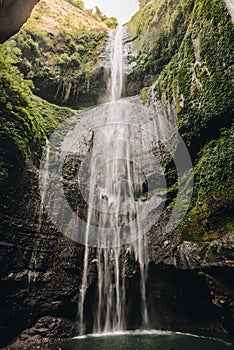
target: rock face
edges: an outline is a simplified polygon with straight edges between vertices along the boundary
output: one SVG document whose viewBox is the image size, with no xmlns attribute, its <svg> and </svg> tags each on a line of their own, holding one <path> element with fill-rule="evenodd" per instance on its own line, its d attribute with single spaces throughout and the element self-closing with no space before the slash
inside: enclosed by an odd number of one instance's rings
<svg viewBox="0 0 234 350">
<path fill-rule="evenodd" d="M 63 335 L 73 335 L 75 331 L 76 309 L 77 311 L 76 301 L 82 266 L 82 248 L 74 244 L 60 234 L 56 230 L 45 217 L 40 224 L 40 205 L 37 173 L 30 169 L 22 175 L 18 185 L 9 189 L 7 193 L 3 193 L 5 199 L 1 206 L 1 243 L 1 300 L 0 305 L 1 315 L 0 332 L 1 346 L 13 339 L 25 329 L 33 327 L 26 336 L 24 333 L 13 347 L 17 349 L 21 348 L 20 343 L 24 342 L 29 349 L 37 338 L 42 341 L 48 331 L 48 338 L 58 338 Z M 66 326 L 60 336 L 62 322 L 68 325 L 69 321 L 72 326 Z M 31 341 L 26 340 L 32 336 Z"/>
<path fill-rule="evenodd" d="M 32 349 L 56 339 L 77 334 L 76 314 L 77 310 L 77 303 L 83 260 L 83 248 L 69 241 L 56 230 L 43 213 L 40 203 L 38 171 L 42 150 L 45 140 L 64 119 L 75 115 L 77 111 L 66 108 L 60 108 L 32 94 L 33 84 L 16 67 L 21 59 L 25 61 L 36 54 L 39 40 L 42 57 L 47 54 L 49 49 L 46 45 L 48 37 L 48 31 L 40 33 L 40 29 L 34 26 L 36 19 L 31 17 L 24 30 L 1 46 L 0 51 L 1 76 L 0 91 L 0 132 L 1 136 L 0 147 L 1 152 L 0 163 L 0 191 L 1 195 L 0 212 L 1 221 L 0 230 L 1 234 L 0 243 L 1 256 L 0 279 L 1 300 L 0 305 L 0 346 L 4 346 L 17 337 L 16 341 L 11 345 L 11 349 Z M 69 54 L 66 40 L 73 40 L 74 31 L 83 41 L 81 49 L 89 51 L 90 47 L 85 47 L 85 43 L 92 43 L 92 59 L 96 59 L 105 39 L 106 26 L 72 5 L 64 1 L 44 2 L 34 11 L 45 12 L 47 21 L 51 13 L 46 6 L 55 8 L 60 11 L 57 18 L 56 11 L 52 13 L 55 17 L 52 28 L 47 28 L 53 36 L 59 30 L 58 21 L 64 21 L 67 15 L 71 20 L 80 23 L 75 14 L 81 15 L 84 21 L 89 21 L 85 28 L 75 28 L 65 31 L 66 39 L 62 40 L 65 57 L 69 58 Z M 86 89 L 88 83 L 81 68 L 71 67 L 83 75 L 84 80 L 80 84 L 79 89 Z M 60 58 L 55 53 L 52 59 Z M 53 38 L 49 37 L 49 43 L 53 43 Z M 65 11 L 64 17 L 61 17 L 61 11 Z M 43 81 L 49 83 L 48 76 Z M 90 93 L 90 98 L 93 103 L 93 98 Z M 75 58 L 79 61 L 80 56 Z M 99 84 L 101 79 L 97 79 Z"/>
<path fill-rule="evenodd" d="M 150 315 L 152 324 L 155 328 L 170 329 L 179 329 L 180 331 L 201 334 L 232 334 L 233 330 L 233 323 L 232 319 L 233 309 L 230 305 L 232 297 L 229 289 L 233 288 L 231 275 L 233 270 L 226 268 L 217 268 L 219 269 L 210 268 L 202 272 L 177 269 L 160 265 L 158 266 L 150 265 L 148 290 L 150 291 L 148 297 L 151 313 Z"/>
<path fill-rule="evenodd" d="M 128 82 L 131 86 L 131 74 L 135 81 L 149 71 L 154 82 L 151 86 L 147 86 L 148 82 L 143 80 L 139 87 L 145 86 L 141 93 L 142 101 L 149 106 L 160 105 L 163 116 L 173 123 L 177 123 L 179 132 L 187 146 L 194 166 L 195 181 L 193 198 L 190 209 L 179 229 L 183 243 L 178 252 L 178 256 L 181 261 L 191 254 L 197 257 L 191 266 L 196 266 L 199 260 L 201 265 L 218 264 L 231 265 L 233 258 L 230 253 L 233 245 L 233 218 L 231 214 L 233 207 L 233 180 L 232 171 L 233 155 L 231 150 L 233 146 L 233 105 L 234 101 L 233 70 L 233 58 L 234 47 L 233 43 L 234 27 L 231 17 L 223 1 L 218 0 L 205 2 L 199 1 L 188 1 L 183 4 L 178 0 L 168 5 L 165 1 L 154 3 L 147 1 L 141 3 L 141 9 L 129 23 L 129 28 L 138 51 L 137 64 L 135 70 L 130 74 Z M 168 165 L 169 192 L 176 189 L 176 179 L 171 176 L 173 169 Z M 159 62 L 162 56 L 168 58 L 169 63 L 163 61 L 158 72 Z M 224 259 L 221 252 L 227 257 Z M 219 246 L 224 245 L 224 250 Z M 166 56 L 162 54 L 165 50 Z M 171 198 L 173 203 L 175 199 Z"/>
<path fill-rule="evenodd" d="M 143 0 L 140 12 L 129 25 L 139 54 L 135 68 L 126 80 L 126 94 L 138 93 L 142 87 L 141 96 L 144 103 L 152 106 L 159 102 L 164 114 L 173 124 L 177 123 L 191 153 L 195 172 L 195 189 L 191 208 L 182 225 L 172 233 L 164 235 L 162 229 L 175 199 L 176 189 L 176 179 L 170 165 L 167 170 L 168 192 L 168 207 L 163 213 L 159 223 L 150 229 L 148 251 L 150 262 L 147 295 L 152 327 L 205 334 L 233 335 L 233 243 L 231 211 L 233 207 L 231 158 L 231 142 L 230 119 L 233 112 L 233 60 L 233 26 L 221 0 L 206 1 L 161 1 L 158 9 L 149 1 Z M 31 89 L 38 95 L 56 103 L 73 105 L 75 88 L 79 85 L 81 93 L 75 102 L 94 102 L 98 95 L 98 87 L 103 76 L 101 71 L 81 70 L 87 66 L 81 61 L 79 70 L 73 64 L 90 56 L 90 47 L 85 47 L 85 42 L 94 45 L 96 54 L 101 50 L 105 37 L 97 30 L 95 35 L 80 36 L 79 50 L 73 33 L 55 31 L 55 23 L 61 20 L 60 16 L 42 34 L 36 18 L 39 10 L 51 9 L 52 3 L 44 0 L 44 7 L 35 9 L 33 18 L 15 38 L 4 46 L 6 54 L 13 51 L 10 64 L 3 55 L 4 75 L 0 85 L 1 122 L 0 127 L 1 136 L 6 135 L 1 144 L 0 173 L 0 210 L 0 280 L 0 346 L 8 346 L 9 350 L 45 348 L 51 341 L 78 334 L 77 305 L 83 269 L 83 247 L 69 240 L 60 234 L 48 219 L 40 204 L 38 170 L 42 144 L 55 128 L 63 111 L 33 96 Z M 129 318 L 127 322 L 132 330 L 140 326 L 139 267 L 129 260 L 127 274 Z M 97 285 L 95 266 L 90 273 L 86 304 L 86 317 L 90 331 L 93 325 L 88 311 L 95 294 Z M 63 35 L 62 50 L 71 50 L 58 61 L 58 55 L 55 45 Z M 34 81 L 35 88 L 26 85 L 25 77 Z M 61 94 L 55 99 L 55 91 L 61 81 Z M 2 1 L 5 9 L 16 1 Z M 69 80 L 61 71 L 69 66 Z M 78 200 L 68 191 L 72 203 Z M 52 47 L 55 51 L 49 61 L 48 56 Z M 73 61 L 68 60 L 70 53 L 76 54 Z M 74 70 L 78 74 L 75 86 L 73 76 Z M 3 32 L 3 41 L 11 34 Z M 90 93 L 90 82 L 96 88 Z M 23 77 L 17 69 L 15 63 L 20 67 Z M 59 80 L 55 76 L 53 72 L 59 72 Z M 19 47 L 23 53 L 20 59 Z M 63 117 L 72 115 L 69 111 Z M 67 96 L 66 103 L 61 101 Z M 57 0 L 53 6 L 58 6 Z"/>
<path fill-rule="evenodd" d="M 17 48 L 21 49 L 21 54 L 18 55 L 18 67 L 26 79 L 31 79 L 34 85 L 33 93 L 50 102 L 77 108 L 81 106 L 96 104 L 106 88 L 103 69 L 99 66 L 98 59 L 100 54 L 104 46 L 108 28 L 103 22 L 99 21 L 84 11 L 65 0 L 56 0 L 52 2 L 48 0 L 42 0 L 34 9 L 29 20 L 18 34 L 13 39 Z"/>
<path fill-rule="evenodd" d="M 0 31 L 0 42 L 2 43 L 6 41 L 10 37 L 19 31 L 19 30 L 29 17 L 32 10 L 35 5 L 39 0 L 2 0 L 0 6 L 0 20 L 1 24 Z"/>
<path fill-rule="evenodd" d="M 233 330 L 231 319 L 233 300 L 233 286 L 225 276 L 225 281 L 212 284 L 216 279 L 216 272 L 220 275 L 232 270 L 234 266 L 233 251 L 234 246 L 233 215 L 233 177 L 231 169 L 233 162 L 233 103 L 234 99 L 233 74 L 233 58 L 234 48 L 233 44 L 234 26 L 225 4 L 230 8 L 229 3 L 217 0 L 204 2 L 198 0 L 183 2 L 179 1 L 160 2 L 142 1 L 138 12 L 128 24 L 132 39 L 138 49 L 137 64 L 127 80 L 127 92 L 142 87 L 141 94 L 142 101 L 145 105 L 160 111 L 162 115 L 174 125 L 178 124 L 178 129 L 186 144 L 193 162 L 195 178 L 193 198 L 190 208 L 181 225 L 171 236 L 163 236 L 161 228 L 166 220 L 167 214 L 149 234 L 149 252 L 151 260 L 157 265 L 161 263 L 175 267 L 179 270 L 201 271 L 206 277 L 208 289 L 213 296 L 211 302 L 218 308 L 216 300 L 219 294 L 225 305 L 222 309 L 223 317 L 230 324 L 220 328 Z M 173 166 L 169 164 L 166 171 L 168 183 L 168 216 L 176 198 L 176 177 L 173 178 Z"/>
<path fill-rule="evenodd" d="M 47 348 L 48 344 L 48 339 L 51 344 L 55 341 L 57 341 L 59 336 L 62 339 L 67 337 L 76 335 L 76 328 L 75 323 L 61 318 L 52 317 L 43 317 L 39 319 L 33 327 L 28 329 L 21 334 L 10 346 L 5 349 L 9 350 L 13 350 L 20 349 L 24 350 L 29 349 L 37 349 L 42 350 Z M 53 350 L 60 349 L 56 347 L 53 347 Z M 49 348 L 52 349 L 52 345 L 49 345 Z"/>
</svg>

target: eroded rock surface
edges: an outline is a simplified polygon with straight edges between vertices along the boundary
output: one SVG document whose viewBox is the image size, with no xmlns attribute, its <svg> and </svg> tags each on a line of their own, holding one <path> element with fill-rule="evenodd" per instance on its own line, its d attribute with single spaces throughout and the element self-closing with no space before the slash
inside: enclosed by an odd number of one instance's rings
<svg viewBox="0 0 234 350">
<path fill-rule="evenodd" d="M 1 22 L 0 31 L 0 42 L 2 43 L 8 39 L 14 34 L 18 32 L 21 27 L 26 21 L 28 19 L 33 8 L 39 0 L 2 0 L 0 4 L 0 24 Z"/>
</svg>

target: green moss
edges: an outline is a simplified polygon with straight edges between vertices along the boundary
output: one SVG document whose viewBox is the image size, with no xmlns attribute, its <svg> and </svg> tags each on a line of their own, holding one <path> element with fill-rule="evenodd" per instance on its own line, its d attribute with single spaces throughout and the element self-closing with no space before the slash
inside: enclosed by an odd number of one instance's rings
<svg viewBox="0 0 234 350">
<path fill-rule="evenodd" d="M 218 239 L 224 235 L 233 233 L 233 220 L 230 213 L 233 209 L 234 192 L 233 171 L 233 129 L 231 125 L 233 120 L 234 92 L 233 66 L 234 62 L 234 26 L 223 2 L 219 0 L 207 0 L 205 1 L 195 1 L 192 17 L 180 48 L 160 75 L 155 85 L 155 92 L 159 100 L 164 93 L 168 100 L 176 105 L 178 116 L 179 131 L 190 150 L 195 166 L 195 184 L 193 198 L 190 209 L 181 226 L 181 230 L 184 240 L 195 241 L 203 247 L 202 254 L 205 256 L 209 242 Z"/>
<path fill-rule="evenodd" d="M 151 80 L 157 81 L 154 85 L 155 96 L 159 99 L 166 99 L 176 107 L 179 131 L 189 149 L 194 166 L 195 177 L 194 192 L 190 208 L 180 227 L 184 240 L 194 241 L 203 247 L 201 255 L 205 256 L 210 242 L 233 232 L 233 220 L 231 216 L 233 209 L 233 129 L 232 125 L 234 113 L 234 27 L 224 2 L 220 0 L 170 1 L 157 1 L 149 0 L 140 2 L 141 8 L 129 25 L 132 36 L 137 45 L 138 51 L 138 65 L 133 73 L 135 82 L 140 75 L 143 85 L 149 84 L 150 80 L 145 79 L 146 74 L 152 74 Z M 177 193 L 174 174 L 172 165 L 168 162 L 167 171 L 170 177 L 167 205 L 172 209 L 175 205 Z M 168 61 L 162 62 L 165 57 Z"/>
<path fill-rule="evenodd" d="M 226 134 L 216 141 L 213 141 L 206 145 L 202 151 L 200 159 L 195 169 L 197 174 L 199 174 L 199 178 L 198 178 L 200 190 L 204 193 L 204 196 L 214 196 L 220 199 L 234 200 L 234 179 L 232 175 L 234 167 L 234 161 L 233 148 L 234 144 L 233 135 L 234 129 L 233 127 L 230 129 L 224 129 Z"/>
<path fill-rule="evenodd" d="M 67 157 L 64 163 L 63 168 L 63 178 L 68 181 L 69 181 L 75 178 L 77 175 L 81 162 L 73 157 Z"/>
<path fill-rule="evenodd" d="M 88 15 L 73 8 L 64 16 L 58 11 L 53 11 L 53 7 L 46 3 L 39 4 L 35 8 L 30 18 L 17 35 L 0 47 L 0 179 L 0 188 L 14 182 L 19 176 L 29 158 L 38 167 L 44 141 L 50 135 L 60 122 L 75 114 L 71 109 L 51 104 L 79 106 L 86 103 L 94 104 L 102 87 L 102 73 L 98 67 L 98 56 L 106 37 L 107 27 L 102 23 L 95 22 L 91 17 L 91 24 L 86 27 L 82 18 Z M 71 0 L 72 5 L 83 8 L 82 1 Z"/>
<path fill-rule="evenodd" d="M 141 102 L 142 100 L 143 105 L 145 105 L 147 103 L 148 99 L 148 88 L 143 88 L 140 92 Z"/>
<path fill-rule="evenodd" d="M 181 225 L 184 239 L 189 240 L 198 241 L 205 245 L 205 242 L 217 239 L 226 234 L 234 234 L 234 222 L 230 212 L 233 210 L 234 196 L 234 183 L 233 174 L 234 164 L 233 145 L 234 147 L 233 135 L 234 127 L 222 129 L 222 136 L 218 140 L 212 141 L 205 146 L 200 155 L 199 160 L 195 168 L 195 184 L 193 201 L 192 206 L 186 217 L 185 222 Z"/>
<path fill-rule="evenodd" d="M 81 9 L 84 9 L 85 5 L 84 6 L 84 1 L 82 0 L 65 0 L 68 2 L 77 7 Z"/>
<path fill-rule="evenodd" d="M 22 55 L 18 55 L 18 67 L 25 77 L 33 81 L 35 87 L 32 91 L 37 95 L 50 102 L 62 105 L 75 107 L 79 108 L 83 104 L 95 103 L 102 92 L 105 88 L 103 73 L 98 63 L 98 57 L 105 41 L 107 29 L 104 24 L 97 23 L 91 18 L 93 22 L 93 28 L 86 27 L 81 15 L 75 11 L 66 13 L 63 17 L 49 6 L 40 6 L 40 3 L 34 10 L 33 15 L 16 36 L 12 40 L 18 48 L 22 51 Z M 48 28 L 47 17 L 50 21 L 52 27 Z"/>
<path fill-rule="evenodd" d="M 142 2 L 139 10 L 128 24 L 130 34 L 136 46 L 138 54 L 137 61 L 138 64 L 129 78 L 129 84 L 134 81 L 138 81 L 138 92 L 143 86 L 148 86 L 153 83 L 162 70 L 169 62 L 180 46 L 190 20 L 194 0 L 187 1 L 177 0 L 164 0 L 156 1 L 152 0 Z"/>
<path fill-rule="evenodd" d="M 223 125 L 228 124 L 228 119 L 231 120 L 230 111 L 234 104 L 234 94 L 233 71 L 232 67 L 234 63 L 234 44 L 233 40 L 234 32 L 234 28 L 223 2 L 219 0 L 207 0 L 205 1 L 196 1 L 191 22 L 179 50 L 170 63 L 161 74 L 155 88 L 156 93 L 159 98 L 165 92 L 169 101 L 175 100 L 177 107 L 180 131 L 188 146 L 192 146 L 193 140 L 202 136 L 202 130 L 207 127 L 212 119 L 218 118 L 223 118 Z M 184 97 L 183 105 L 179 105 L 178 92 Z"/>
<path fill-rule="evenodd" d="M 30 155 L 37 162 L 40 157 L 41 148 L 45 140 L 60 122 L 74 113 L 71 110 L 54 106 L 32 95 L 32 91 L 33 85 L 31 81 L 25 79 L 16 66 L 20 52 L 13 41 L 0 45 L 0 140 L 0 186 L 7 183 L 9 180 L 14 181 L 15 176 L 18 176 L 19 171 L 22 170 Z"/>
</svg>

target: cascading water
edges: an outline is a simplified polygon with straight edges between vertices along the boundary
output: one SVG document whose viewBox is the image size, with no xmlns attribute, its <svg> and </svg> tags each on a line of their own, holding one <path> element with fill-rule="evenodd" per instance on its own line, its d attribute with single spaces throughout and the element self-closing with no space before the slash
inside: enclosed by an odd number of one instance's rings
<svg viewBox="0 0 234 350">
<path fill-rule="evenodd" d="M 128 124 L 128 116 L 125 112 L 125 105 L 124 100 L 120 100 L 123 86 L 124 61 L 123 56 L 123 43 L 124 31 L 121 27 L 115 31 L 111 32 L 107 45 L 107 52 L 109 52 L 109 60 L 106 66 L 108 81 L 108 99 L 110 103 L 107 108 L 108 113 L 103 109 L 105 123 L 102 127 L 92 131 L 92 142 L 93 150 L 87 166 L 91 170 L 88 197 L 89 207 L 87 217 L 87 226 L 85 234 L 85 247 L 83 273 L 79 304 L 79 324 L 80 334 L 85 333 L 84 306 L 87 291 L 90 257 L 90 249 L 88 245 L 90 238 L 90 224 L 95 222 L 97 226 L 103 230 L 102 234 L 98 236 L 98 242 L 96 252 L 96 258 L 91 261 L 97 265 L 98 297 L 97 308 L 94 313 L 94 324 L 93 331 L 97 333 L 123 331 L 126 327 L 126 282 L 126 257 L 131 256 L 139 265 L 140 269 L 141 305 L 142 327 L 146 328 L 148 323 L 148 315 L 146 301 L 147 257 L 144 240 L 141 233 L 141 226 L 138 213 L 141 205 L 136 199 L 136 195 L 141 192 L 141 188 L 144 181 L 144 170 L 140 168 L 140 158 L 138 167 L 131 161 L 134 151 L 134 146 L 125 140 L 131 139 L 133 131 Z M 127 232 L 122 228 L 135 220 L 134 225 Z M 123 246 L 126 234 L 131 244 Z M 100 158 L 107 160 L 100 170 Z M 95 201 L 99 202 L 99 212 L 95 208 Z M 106 233 L 106 229 L 111 229 L 111 237 Z M 134 132 L 139 136 L 139 129 Z M 95 199 L 98 191 L 99 198 Z M 109 145 L 106 148 L 103 142 Z"/>
<path fill-rule="evenodd" d="M 117 32 L 112 32 L 110 37 L 111 51 L 111 56 L 110 63 L 111 67 L 110 72 L 111 70 L 111 76 L 109 80 L 108 89 L 111 92 L 110 101 L 113 102 L 121 98 L 122 91 L 123 85 L 123 29 L 121 28 L 116 31 Z"/>
<path fill-rule="evenodd" d="M 193 185 L 192 164 L 186 148 L 175 128 L 164 118 L 160 106 L 156 105 L 156 109 L 143 107 L 138 98 L 121 99 L 123 87 L 123 76 L 132 69 L 126 63 L 128 47 L 125 42 L 124 28 L 111 32 L 107 43 L 105 59 L 102 63 L 105 68 L 108 86 L 107 103 L 98 106 L 84 113 L 81 118 L 75 116 L 62 124 L 50 138 L 50 145 L 41 164 L 40 178 L 42 203 L 50 219 L 59 231 L 69 238 L 84 245 L 83 273 L 79 291 L 78 314 L 78 327 L 81 335 L 90 331 L 94 333 L 109 333 L 135 328 L 149 329 L 149 318 L 146 297 L 147 293 L 146 288 L 148 265 L 148 237 L 153 239 L 158 245 L 167 247 L 171 239 L 172 233 L 188 209 L 192 194 Z M 177 180 L 178 186 L 177 199 L 170 217 L 158 233 L 157 222 L 165 205 L 167 190 L 164 167 L 169 154 L 173 155 L 178 176 Z M 134 279 L 134 287 L 130 286 Z"/>
</svg>

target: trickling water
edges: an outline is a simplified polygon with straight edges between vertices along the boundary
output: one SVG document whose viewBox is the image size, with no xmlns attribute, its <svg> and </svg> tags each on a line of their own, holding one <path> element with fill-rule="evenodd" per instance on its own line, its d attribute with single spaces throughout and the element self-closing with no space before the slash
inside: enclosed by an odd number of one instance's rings
<svg viewBox="0 0 234 350">
<path fill-rule="evenodd" d="M 41 198 L 38 216 L 38 220 L 37 231 L 39 235 L 41 231 L 43 217 L 44 209 L 44 203 L 46 192 L 46 185 L 48 180 L 49 172 L 49 164 L 50 148 L 50 144 L 48 140 L 49 139 L 46 139 L 45 152 L 44 164 L 42 164 L 42 168 L 43 170 L 40 174 L 40 188 Z M 34 246 L 29 264 L 28 275 L 28 287 L 30 287 L 31 282 L 36 283 L 37 273 L 35 270 L 37 266 L 37 260 L 38 252 L 39 240 L 40 239 L 36 238 L 36 242 Z"/>
<path fill-rule="evenodd" d="M 120 101 L 123 85 L 124 60 L 123 55 L 123 39 L 124 35 L 123 28 L 120 28 L 110 33 L 106 51 L 110 53 L 109 62 L 109 67 L 106 67 L 108 79 L 108 98 L 110 102 L 107 109 L 108 113 L 103 109 L 105 116 L 105 124 L 92 132 L 92 144 L 93 148 L 87 166 L 90 172 L 89 188 L 87 197 L 89 204 L 85 237 L 85 248 L 82 283 L 80 291 L 79 308 L 79 324 L 80 334 L 85 333 L 84 308 L 88 284 L 90 249 L 88 245 L 90 238 L 90 225 L 94 223 L 104 231 L 97 237 L 98 242 L 96 252 L 96 257 L 92 262 L 97 264 L 98 296 L 98 303 L 94 315 L 94 333 L 121 331 L 126 328 L 126 264 L 129 257 L 139 263 L 140 271 L 141 305 L 142 327 L 147 328 L 148 322 L 148 315 L 146 301 L 147 255 L 145 247 L 146 243 L 142 237 L 141 226 L 139 215 L 142 203 L 135 198 L 142 194 L 142 184 L 145 180 L 144 171 L 141 167 L 141 158 L 137 163 L 131 161 L 136 153 L 135 144 L 125 141 L 134 139 L 133 135 L 138 138 L 143 138 L 140 130 L 133 131 L 129 123 L 128 116 L 125 110 L 125 103 Z M 134 242 L 127 246 L 121 245 L 127 235 L 128 241 Z M 105 159 L 105 164 L 100 168 L 101 159 Z M 127 233 L 124 228 L 129 224 L 129 229 Z M 98 202 L 99 211 L 94 208 Z M 106 233 L 106 229 L 110 229 L 111 234 Z M 135 224 L 130 225 L 131 221 Z M 87 174 L 88 170 L 83 172 Z"/>
</svg>

